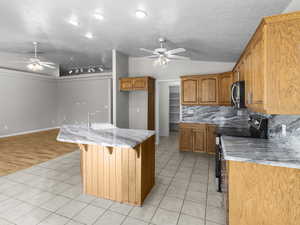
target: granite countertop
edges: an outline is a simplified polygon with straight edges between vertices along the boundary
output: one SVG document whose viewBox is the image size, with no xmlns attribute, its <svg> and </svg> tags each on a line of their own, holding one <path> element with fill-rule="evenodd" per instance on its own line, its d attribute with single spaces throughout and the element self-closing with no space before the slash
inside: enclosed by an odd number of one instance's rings
<svg viewBox="0 0 300 225">
<path fill-rule="evenodd" d="M 115 128 L 103 129 L 90 129 L 86 126 L 72 125 L 63 125 L 60 129 L 57 139 L 58 141 L 65 142 L 83 144 L 94 144 L 109 147 L 117 147 L 132 148 L 144 141 L 155 134 L 155 132 L 150 130 L 128 129 Z"/>
<path fill-rule="evenodd" d="M 241 137 L 221 136 L 221 140 L 224 154 L 224 159 L 227 160 L 246 162 L 251 162 L 268 165 L 277 166 L 300 169 L 300 150 L 299 146 L 294 146 L 287 143 L 283 141 L 274 140 L 270 139 L 265 139 L 249 138 Z"/>
</svg>

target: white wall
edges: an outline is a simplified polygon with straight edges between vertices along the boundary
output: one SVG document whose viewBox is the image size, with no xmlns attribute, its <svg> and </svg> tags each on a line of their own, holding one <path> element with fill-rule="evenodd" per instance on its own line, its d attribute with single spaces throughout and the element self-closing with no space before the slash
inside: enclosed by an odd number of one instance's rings
<svg viewBox="0 0 300 225">
<path fill-rule="evenodd" d="M 185 60 L 179 61 L 171 61 L 167 67 L 153 66 L 153 59 L 143 58 L 139 57 L 135 58 L 136 57 L 129 57 L 129 75 L 132 76 L 146 76 L 144 75 L 152 76 L 159 80 L 168 80 L 179 79 L 180 76 L 185 75 L 202 74 L 206 74 L 222 72 L 231 71 L 235 64 L 234 62 L 216 62 L 194 61 L 190 60 L 184 61 Z"/>
<path fill-rule="evenodd" d="M 287 13 L 291 12 L 298 11 L 300 10 L 300 0 L 292 0 L 291 2 L 283 12 L 283 13 Z"/>
<path fill-rule="evenodd" d="M 102 122 L 111 123 L 111 78 L 100 76 L 95 76 L 83 78 L 72 78 L 60 79 L 58 82 L 58 121 L 60 125 L 64 123 L 71 124 L 87 124 L 88 118 L 88 113 L 97 113 L 93 116 L 91 116 L 91 122 Z"/>
<path fill-rule="evenodd" d="M 129 128 L 134 129 L 148 129 L 148 93 L 145 91 L 133 91 L 129 93 Z"/>
<path fill-rule="evenodd" d="M 127 92 L 120 92 L 119 89 L 119 79 L 122 77 L 128 77 L 128 56 L 122 53 L 117 51 L 114 48 L 112 56 L 113 57 L 112 62 L 113 90 L 113 122 L 117 127 L 124 128 L 129 128 L 129 93 Z"/>
<path fill-rule="evenodd" d="M 0 118 L 0 136 L 6 136 L 60 126 L 62 122 L 71 123 L 87 123 L 87 112 L 93 112 L 100 110 L 101 112 L 96 114 L 95 118 L 96 122 L 106 122 L 111 121 L 111 73 L 103 74 L 95 74 L 87 76 L 85 75 L 72 78 L 58 78 L 54 76 L 39 75 L 37 74 L 5 69 L 0 69 L 0 101 L 1 105 Z"/>
<path fill-rule="evenodd" d="M 57 126 L 57 89 L 57 83 L 55 79 L 50 77 L 42 76 L 30 73 L 10 70 L 0 69 L 0 101 L 1 105 L 0 118 L 0 136 L 27 131 L 53 127 Z"/>
</svg>

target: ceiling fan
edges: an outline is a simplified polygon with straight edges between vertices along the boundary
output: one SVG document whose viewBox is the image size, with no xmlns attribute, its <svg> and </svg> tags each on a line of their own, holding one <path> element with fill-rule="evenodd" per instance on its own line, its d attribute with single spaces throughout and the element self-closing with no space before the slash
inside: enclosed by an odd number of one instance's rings
<svg viewBox="0 0 300 225">
<path fill-rule="evenodd" d="M 50 62 L 42 61 L 37 57 L 37 50 L 38 42 L 33 42 L 34 48 L 34 57 L 29 59 L 28 63 L 27 68 L 33 71 L 40 71 L 44 69 L 44 67 L 50 68 L 51 69 L 55 69 L 55 63 Z"/>
<path fill-rule="evenodd" d="M 160 44 L 160 47 L 154 50 L 144 49 L 146 48 L 140 48 L 140 50 L 149 53 L 153 54 L 149 56 L 147 56 L 147 58 L 151 58 L 158 59 L 153 63 L 156 65 L 167 65 L 169 61 L 174 60 L 187 60 L 190 58 L 188 57 L 177 55 L 175 54 L 181 53 L 187 51 L 183 48 L 179 48 L 170 50 L 167 50 L 164 46 L 165 42 L 166 44 L 166 39 L 164 38 L 159 38 L 158 40 Z"/>
</svg>

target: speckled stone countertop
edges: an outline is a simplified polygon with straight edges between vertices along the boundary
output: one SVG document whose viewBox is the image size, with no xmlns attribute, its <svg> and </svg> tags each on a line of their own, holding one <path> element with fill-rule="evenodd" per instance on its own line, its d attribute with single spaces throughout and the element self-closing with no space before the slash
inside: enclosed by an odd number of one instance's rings
<svg viewBox="0 0 300 225">
<path fill-rule="evenodd" d="M 150 130 L 128 129 L 115 128 L 105 129 L 90 129 L 86 126 L 72 125 L 63 125 L 60 129 L 57 139 L 58 141 L 65 142 L 83 144 L 94 144 L 109 147 L 119 147 L 130 148 L 134 147 L 144 141 L 156 133 Z"/>
<path fill-rule="evenodd" d="M 241 137 L 221 136 L 221 140 L 224 154 L 224 159 L 227 160 L 246 162 L 251 162 L 268 165 L 277 166 L 300 169 L 300 148 L 296 145 L 294 146 L 283 141 L 274 140 L 270 139 L 265 139 L 247 138 Z"/>
</svg>

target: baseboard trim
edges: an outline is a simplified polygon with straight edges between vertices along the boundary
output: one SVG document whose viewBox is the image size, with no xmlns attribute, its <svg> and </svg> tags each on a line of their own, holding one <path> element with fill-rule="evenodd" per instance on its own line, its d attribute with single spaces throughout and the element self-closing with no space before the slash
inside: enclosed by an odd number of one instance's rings
<svg viewBox="0 0 300 225">
<path fill-rule="evenodd" d="M 54 129 L 58 129 L 60 128 L 58 125 L 57 127 L 53 127 L 38 129 L 26 131 L 14 133 L 5 135 L 0 135 L 0 138 L 10 137 L 15 136 L 34 133 L 45 131 L 46 131 Z"/>
</svg>

